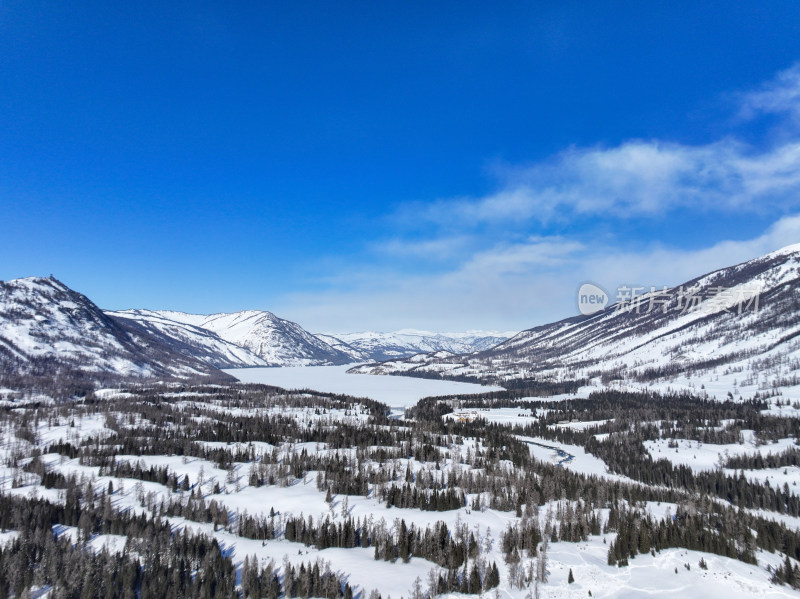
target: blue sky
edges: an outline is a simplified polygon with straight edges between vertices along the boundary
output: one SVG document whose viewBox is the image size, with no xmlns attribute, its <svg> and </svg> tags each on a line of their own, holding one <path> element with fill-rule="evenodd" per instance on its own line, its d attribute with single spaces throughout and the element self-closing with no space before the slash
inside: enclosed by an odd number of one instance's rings
<svg viewBox="0 0 800 599">
<path fill-rule="evenodd" d="M 267 309 L 320 333 L 410 327 L 438 330 L 521 329 L 576 313 L 575 290 L 586 280 L 613 289 L 622 284 L 666 285 L 800 241 L 800 5 L 795 2 L 510 2 L 506 3 L 142 2 L 123 7 L 96 2 L 10 1 L 0 3 L 0 279 L 53 274 L 106 308 L 149 307 L 201 312 Z"/>
</svg>

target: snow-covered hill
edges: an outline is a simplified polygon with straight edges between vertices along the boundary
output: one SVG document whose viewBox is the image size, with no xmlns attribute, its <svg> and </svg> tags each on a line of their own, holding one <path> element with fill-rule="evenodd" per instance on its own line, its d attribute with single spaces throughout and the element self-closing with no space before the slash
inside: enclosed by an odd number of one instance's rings
<svg viewBox="0 0 800 599">
<path fill-rule="evenodd" d="M 79 372 L 83 378 L 105 375 L 132 377 L 150 377 L 190 376 L 209 373 L 214 370 L 199 360 L 181 353 L 173 345 L 162 343 L 137 324 L 120 322 L 107 315 L 86 297 L 53 278 L 31 278 L 0 282 L 0 363 L 6 382 L 15 377 L 40 377 L 55 379 L 57 375 L 72 376 Z"/>
<path fill-rule="evenodd" d="M 370 362 L 378 360 L 378 359 L 368 352 L 357 348 L 347 343 L 338 337 L 331 335 L 317 333 L 315 336 L 332 347 L 350 357 L 352 362 Z"/>
<path fill-rule="evenodd" d="M 107 312 L 109 316 L 124 322 L 135 322 L 154 336 L 166 339 L 170 343 L 180 347 L 179 351 L 203 361 L 217 368 L 230 368 L 256 366 L 268 366 L 267 362 L 248 350 L 222 338 L 216 333 L 210 330 L 164 317 L 160 313 L 141 310 L 131 310 L 118 312 Z"/>
<path fill-rule="evenodd" d="M 449 356 L 433 354 L 360 367 L 358 372 L 469 375 L 498 380 L 519 378 L 592 379 L 606 384 L 613 381 L 643 383 L 674 382 L 710 387 L 718 380 L 730 388 L 745 385 L 764 392 L 776 385 L 795 386 L 800 383 L 800 245 L 794 245 L 750 261 L 710 273 L 673 288 L 640 296 L 639 302 L 618 303 L 590 316 L 577 316 L 524 331 L 490 350 L 470 355 Z"/>
<path fill-rule="evenodd" d="M 486 350 L 508 339 L 515 333 L 473 331 L 450 333 L 439 333 L 409 329 L 404 329 L 393 332 L 365 332 L 328 335 L 317 335 L 330 343 L 340 343 L 343 351 L 350 351 L 354 358 L 360 360 L 381 361 L 409 357 L 416 354 L 444 351 L 455 354 L 471 353 Z"/>
<path fill-rule="evenodd" d="M 237 363 L 232 362 L 227 366 L 298 366 L 346 364 L 355 361 L 352 357 L 306 331 L 296 323 L 282 319 L 269 312 L 252 310 L 208 315 L 189 314 L 175 311 L 128 310 L 108 313 L 113 316 L 135 320 L 144 326 L 155 327 L 167 334 L 178 336 L 192 334 L 204 330 L 214 334 L 218 338 L 243 350 L 238 354 L 229 347 L 229 358 L 241 360 Z M 253 362 L 254 358 L 260 360 L 260 364 Z"/>
</svg>

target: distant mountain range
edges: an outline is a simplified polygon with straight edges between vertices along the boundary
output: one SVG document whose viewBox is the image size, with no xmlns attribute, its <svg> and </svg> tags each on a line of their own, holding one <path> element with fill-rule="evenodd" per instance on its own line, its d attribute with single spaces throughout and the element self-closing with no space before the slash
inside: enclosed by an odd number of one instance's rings
<svg viewBox="0 0 800 599">
<path fill-rule="evenodd" d="M 513 332 L 508 333 L 477 331 L 469 331 L 461 333 L 439 333 L 407 329 L 394 332 L 367 332 L 317 336 L 359 361 L 381 361 L 412 356 L 421 353 L 445 351 L 452 353 L 469 353 L 485 350 L 498 344 L 513 336 Z"/>
<path fill-rule="evenodd" d="M 198 315 L 172 311 L 126 310 L 106 313 L 111 317 L 136 322 L 144 328 L 169 336 L 185 344 L 194 346 L 198 349 L 191 354 L 218 368 L 257 366 L 307 366 L 334 365 L 408 357 L 417 353 L 444 350 L 461 353 L 486 349 L 509 338 L 512 334 L 472 332 L 464 333 L 434 333 L 410 330 L 399 331 L 395 333 L 353 333 L 334 336 L 310 333 L 294 322 L 282 319 L 267 311 L 246 311 L 206 315 Z"/>
<path fill-rule="evenodd" d="M 297 324 L 265 311 L 244 311 L 227 314 L 198 315 L 172 311 L 139 310 L 103 311 L 86 297 L 53 278 L 31 278 L 0 282 L 0 385 L 19 386 L 20 381 L 35 379 L 54 381 L 58 378 L 94 380 L 111 377 L 144 378 L 183 378 L 216 374 L 217 369 L 243 367 L 336 365 L 406 356 L 443 347 L 456 351 L 483 349 L 508 337 L 478 333 L 451 334 L 404 331 L 397 333 L 357 333 L 339 338 L 328 335 L 313 335 Z"/>
<path fill-rule="evenodd" d="M 477 378 L 502 384 L 515 380 L 587 380 L 606 385 L 615 381 L 648 384 L 679 381 L 690 386 L 702 374 L 708 383 L 720 380 L 729 387 L 745 384 L 767 391 L 779 384 L 800 385 L 800 245 L 794 245 L 741 264 L 709 273 L 673 288 L 640 295 L 635 302 L 615 304 L 593 314 L 576 316 L 515 334 L 486 332 L 434 333 L 417 330 L 316 335 L 265 310 L 206 315 L 150 310 L 103 311 L 87 298 L 53 278 L 27 278 L 0 283 L 0 387 L 18 385 L 27 380 L 98 380 L 104 377 L 175 378 L 221 375 L 217 368 L 330 365 L 369 362 L 350 371 L 359 373 Z"/>
<path fill-rule="evenodd" d="M 350 356 L 303 329 L 298 324 L 282 319 L 267 311 L 247 311 L 206 315 L 198 315 L 172 311 L 128 310 L 106 313 L 112 317 L 136 322 L 142 326 L 157 330 L 203 349 L 208 348 L 209 352 L 204 359 L 214 366 L 220 368 L 255 366 L 300 366 L 345 364 L 356 361 Z M 207 346 L 209 338 L 219 341 L 213 348 Z"/>
<path fill-rule="evenodd" d="M 23 387 L 34 381 L 45 387 L 57 386 L 60 381 L 70 380 L 70 384 L 101 379 L 105 377 L 157 377 L 162 378 L 206 376 L 216 372 L 209 364 L 193 355 L 193 348 L 171 337 L 147 330 L 136 322 L 113 318 L 105 313 L 86 297 L 53 278 L 27 278 L 0 283 L 0 386 Z"/>
<path fill-rule="evenodd" d="M 699 388 L 721 381 L 731 390 L 745 383 L 768 394 L 775 385 L 800 385 L 800 248 L 798 244 L 737 265 L 715 271 L 669 289 L 640 295 L 636 300 L 614 304 L 594 314 L 577 316 L 523 331 L 509 340 L 477 353 L 455 355 L 436 353 L 357 367 L 351 372 L 381 374 L 407 374 L 423 376 L 472 377 L 501 383 L 516 379 L 557 380 L 591 380 L 601 384 L 633 382 L 648 384 L 678 381 L 690 386 L 696 381 Z"/>
</svg>

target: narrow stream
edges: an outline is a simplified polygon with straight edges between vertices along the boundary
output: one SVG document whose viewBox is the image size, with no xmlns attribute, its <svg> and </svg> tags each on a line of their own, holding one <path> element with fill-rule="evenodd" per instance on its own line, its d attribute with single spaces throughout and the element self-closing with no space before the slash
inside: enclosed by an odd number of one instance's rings
<svg viewBox="0 0 800 599">
<path fill-rule="evenodd" d="M 573 460 L 575 456 L 556 446 L 547 445 L 542 443 L 535 442 L 524 438 L 519 439 L 528 444 L 533 445 L 540 447 L 549 449 L 554 451 L 558 454 L 559 458 L 557 465 L 563 465 Z"/>
</svg>

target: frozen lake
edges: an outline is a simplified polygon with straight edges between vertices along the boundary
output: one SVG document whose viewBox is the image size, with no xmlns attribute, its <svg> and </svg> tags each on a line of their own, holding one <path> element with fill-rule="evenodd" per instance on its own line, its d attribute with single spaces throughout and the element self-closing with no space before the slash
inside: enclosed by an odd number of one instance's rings
<svg viewBox="0 0 800 599">
<path fill-rule="evenodd" d="M 277 386 L 289 390 L 306 388 L 320 391 L 345 394 L 362 397 L 368 397 L 397 408 L 414 406 L 422 397 L 458 394 L 472 394 L 500 390 L 500 387 L 398 376 L 351 374 L 345 372 L 355 365 L 351 364 L 343 366 L 334 366 L 226 369 L 225 372 L 246 383 L 259 383 Z"/>
</svg>

